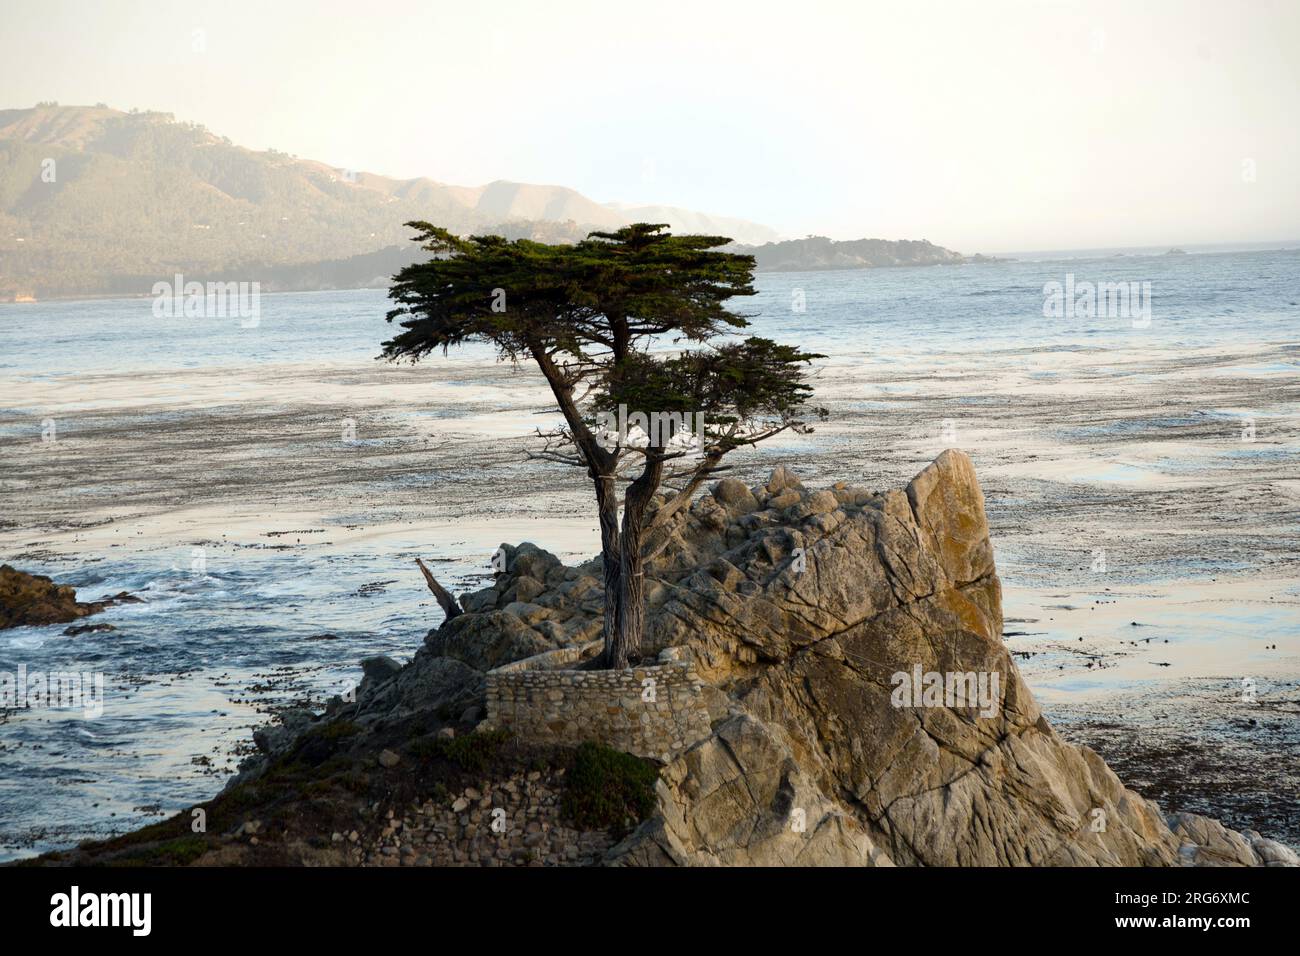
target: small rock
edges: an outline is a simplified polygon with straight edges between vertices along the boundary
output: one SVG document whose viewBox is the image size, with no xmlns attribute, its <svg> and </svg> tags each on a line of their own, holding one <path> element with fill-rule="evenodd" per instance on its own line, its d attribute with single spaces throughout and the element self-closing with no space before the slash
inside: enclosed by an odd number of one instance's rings
<svg viewBox="0 0 1300 956">
<path fill-rule="evenodd" d="M 769 494 L 775 495 L 788 490 L 802 490 L 803 486 L 799 479 L 785 465 L 780 465 L 772 471 L 765 488 Z"/>
<path fill-rule="evenodd" d="M 388 656 L 375 656 L 363 659 L 361 663 L 364 677 L 376 683 L 380 683 L 395 675 L 403 666 Z"/>
<path fill-rule="evenodd" d="M 758 503 L 750 489 L 742 482 L 734 478 L 724 478 L 715 483 L 712 490 L 713 497 L 731 513 L 736 515 L 747 514 L 755 510 L 759 507 Z"/>
<path fill-rule="evenodd" d="M 767 506 L 769 508 L 781 511 L 787 508 L 800 503 L 802 498 L 798 491 L 792 490 L 787 490 L 777 494 L 768 501 Z"/>
<path fill-rule="evenodd" d="M 87 633 L 106 632 L 116 631 L 116 627 L 110 624 L 104 623 L 96 623 L 98 624 L 81 625 L 68 627 L 62 633 L 66 636 L 76 636 Z"/>
</svg>

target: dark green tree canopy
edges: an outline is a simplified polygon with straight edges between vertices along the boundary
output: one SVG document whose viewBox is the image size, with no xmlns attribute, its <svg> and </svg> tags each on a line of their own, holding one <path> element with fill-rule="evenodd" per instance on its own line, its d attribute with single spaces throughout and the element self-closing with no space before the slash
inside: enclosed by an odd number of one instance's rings
<svg viewBox="0 0 1300 956">
<path fill-rule="evenodd" d="M 742 328 L 747 321 L 724 306 L 731 297 L 752 295 L 753 258 L 715 251 L 730 241 L 724 237 L 669 235 L 661 225 L 636 224 L 611 233 L 594 233 L 576 245 L 562 246 L 490 236 L 457 237 L 425 222 L 412 222 L 417 238 L 435 258 L 401 270 L 389 294 L 398 304 L 387 317 L 400 320 L 404 331 L 384 344 L 386 358 L 415 357 L 477 339 L 493 342 L 504 355 L 515 358 L 532 343 L 581 363 L 593 349 L 609 352 L 616 362 L 627 356 L 644 338 L 670 332 L 700 342 L 729 328 Z"/>
<path fill-rule="evenodd" d="M 389 322 L 400 318 L 403 331 L 383 344 L 383 357 L 418 359 L 437 349 L 444 352 L 470 341 L 485 341 L 494 344 L 502 355 L 516 360 L 533 339 L 566 350 L 580 350 L 581 332 L 577 325 L 587 310 L 574 306 L 568 295 L 573 279 L 566 271 L 558 247 L 527 240 L 508 241 L 498 236 L 474 236 L 464 239 L 422 221 L 407 224 L 420 231 L 416 239 L 435 257 L 404 268 L 396 277 L 389 294 L 398 305 L 387 314 Z"/>
<path fill-rule="evenodd" d="M 706 447 L 729 449 L 750 441 L 768 429 L 795 422 L 801 415 L 824 417 L 824 410 L 808 406 L 814 390 L 805 380 L 805 366 L 823 356 L 763 338 L 751 337 L 744 340 L 684 351 L 661 358 L 638 352 L 609 372 L 594 396 L 594 406 L 604 409 L 625 408 L 630 413 L 649 415 L 655 412 L 702 413 L 706 418 Z"/>
</svg>

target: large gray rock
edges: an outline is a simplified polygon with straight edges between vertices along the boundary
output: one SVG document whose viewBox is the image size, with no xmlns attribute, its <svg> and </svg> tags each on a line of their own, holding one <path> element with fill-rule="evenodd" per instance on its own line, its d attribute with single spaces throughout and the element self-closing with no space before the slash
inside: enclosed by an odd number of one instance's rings
<svg viewBox="0 0 1300 956">
<path fill-rule="evenodd" d="M 716 482 L 712 489 L 712 497 L 732 515 L 744 515 L 758 509 L 759 505 L 751 490 L 742 482 L 733 478 L 724 478 Z"/>
<path fill-rule="evenodd" d="M 1172 815 L 1168 821 L 1174 834 L 1183 841 L 1180 851 L 1182 863 L 1192 866 L 1300 866 L 1300 857 L 1291 849 L 1275 841 L 1264 838 L 1251 829 L 1242 833 L 1230 830 L 1217 821 L 1195 814 L 1183 812 Z"/>
<path fill-rule="evenodd" d="M 424 711 L 434 712 L 442 717 L 452 718 L 469 707 L 478 705 L 483 698 L 485 679 L 482 671 L 452 657 L 439 656 L 422 649 L 409 665 L 383 683 L 358 696 L 356 713 L 364 722 L 404 716 Z"/>
<path fill-rule="evenodd" d="M 788 490 L 802 491 L 803 487 L 801 482 L 793 472 L 783 464 L 773 470 L 765 487 L 768 494 L 775 495 Z"/>
<path fill-rule="evenodd" d="M 517 614 L 494 610 L 484 613 L 466 613 L 451 619 L 426 637 L 426 646 L 434 655 L 450 657 L 463 662 L 480 671 L 485 671 L 506 663 L 535 655 L 556 646 L 541 633 L 527 624 Z"/>
<path fill-rule="evenodd" d="M 302 709 L 291 709 L 280 714 L 278 722 L 274 722 L 254 730 L 253 739 L 261 755 L 268 757 L 275 757 L 287 751 L 299 737 L 312 726 L 314 715 Z"/>
<path fill-rule="evenodd" d="M 1001 591 L 980 488 L 967 456 L 948 450 L 903 489 L 877 493 L 842 485 L 812 494 L 783 466 L 757 490 L 724 480 L 656 532 L 657 551 L 647 565 L 647 630 L 641 653 L 693 658 L 711 725 L 709 736 L 666 756 L 655 813 L 606 856 L 610 865 L 1297 865 L 1292 850 L 1252 832 L 1236 833 L 1207 818 L 1182 813 L 1167 820 L 1154 803 L 1127 789 L 1096 753 L 1064 742 L 1044 718 L 1002 641 Z M 431 632 L 411 663 L 396 673 L 376 674 L 357 710 L 362 724 L 429 708 L 452 714 L 480 705 L 486 670 L 558 647 L 582 645 L 600 634 L 603 599 L 598 560 L 571 569 L 532 544 L 506 548 L 506 570 L 464 604 L 466 612 Z M 922 684 L 913 700 L 901 693 L 916 680 Z"/>
<path fill-rule="evenodd" d="M 902 490 L 874 496 L 847 489 L 810 496 L 785 470 L 772 474 L 767 507 L 785 509 L 773 522 L 754 514 L 742 541 L 689 514 L 673 532 L 701 566 L 682 569 L 669 553 L 658 572 L 683 578 L 648 618 L 648 649 L 689 644 L 704 677 L 746 716 L 717 723 L 714 735 L 665 767 L 660 812 L 611 855 L 610 863 L 649 863 L 892 862 L 905 865 L 1156 865 L 1287 862 L 1287 849 L 1269 841 L 1257 844 L 1210 821 L 1172 831 L 1156 805 L 1125 787 L 1094 752 L 1062 741 L 1042 715 L 1002 642 L 1001 598 L 982 496 L 968 458 L 948 450 Z M 988 690 L 988 701 L 907 701 L 895 697 L 898 677 L 916 674 L 971 675 Z M 787 804 L 774 797 L 793 789 L 831 828 L 809 826 L 802 844 L 774 826 Z M 791 764 L 776 759 L 784 746 Z"/>
</svg>

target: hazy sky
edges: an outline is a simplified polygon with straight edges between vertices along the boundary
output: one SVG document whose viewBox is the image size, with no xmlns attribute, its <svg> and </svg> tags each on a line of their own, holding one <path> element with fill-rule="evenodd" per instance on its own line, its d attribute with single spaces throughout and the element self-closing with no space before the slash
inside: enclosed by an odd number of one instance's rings
<svg viewBox="0 0 1300 956">
<path fill-rule="evenodd" d="M 671 204 L 762 221 L 789 235 L 928 239 L 966 252 L 1291 239 L 1300 236 L 1300 1 L 1104 2 L 740 2 L 382 2 L 71 2 L 0 0 L 0 108 L 30 106 L 39 100 L 170 111 L 250 148 L 273 148 L 349 168 L 470 185 L 500 179 L 568 185 L 597 200 Z"/>
</svg>

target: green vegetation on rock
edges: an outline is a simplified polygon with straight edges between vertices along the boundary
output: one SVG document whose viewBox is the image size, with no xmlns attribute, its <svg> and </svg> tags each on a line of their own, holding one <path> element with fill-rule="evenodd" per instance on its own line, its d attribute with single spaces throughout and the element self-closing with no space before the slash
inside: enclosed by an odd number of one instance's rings
<svg viewBox="0 0 1300 956">
<path fill-rule="evenodd" d="M 420 756 L 448 760 L 465 771 L 479 773 L 487 770 L 509 740 L 511 735 L 506 731 L 498 729 L 449 738 L 425 738 L 416 742 L 411 749 Z"/>
<path fill-rule="evenodd" d="M 654 790 L 658 775 L 657 767 L 647 760 L 594 743 L 583 743 L 577 748 L 572 768 L 568 771 L 566 789 L 562 799 L 562 812 L 580 829 L 627 829 L 653 812 L 656 801 Z"/>
</svg>

